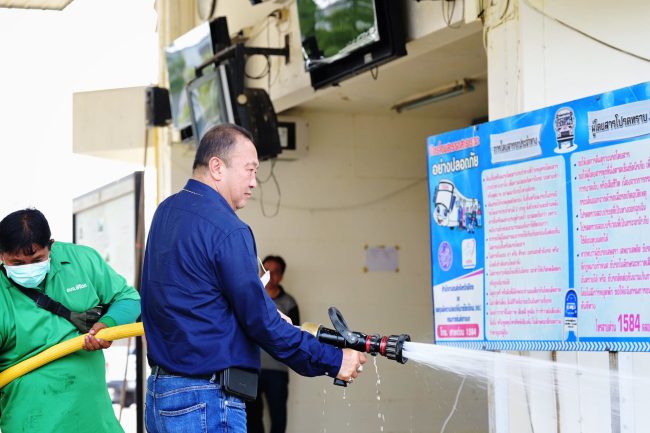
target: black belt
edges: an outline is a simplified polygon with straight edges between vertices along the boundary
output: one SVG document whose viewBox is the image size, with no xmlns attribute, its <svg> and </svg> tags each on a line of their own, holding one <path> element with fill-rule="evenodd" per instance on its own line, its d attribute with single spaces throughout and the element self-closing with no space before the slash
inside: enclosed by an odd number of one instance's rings
<svg viewBox="0 0 650 433">
<path fill-rule="evenodd" d="M 220 378 L 222 372 L 215 372 L 214 374 L 204 375 L 188 375 L 180 373 L 171 372 L 158 365 L 154 365 L 151 370 L 151 374 L 155 376 L 162 375 L 177 376 L 193 378 L 211 380 L 214 378 Z"/>
<path fill-rule="evenodd" d="M 222 390 L 227 393 L 240 398 L 245 401 L 251 401 L 256 400 L 258 384 L 258 376 L 257 372 L 235 367 L 230 367 L 226 369 L 210 375 L 186 375 L 167 371 L 167 370 L 155 364 L 152 368 L 152 375 L 157 376 L 161 375 L 176 376 L 195 378 L 212 381 L 217 378 Z"/>
</svg>

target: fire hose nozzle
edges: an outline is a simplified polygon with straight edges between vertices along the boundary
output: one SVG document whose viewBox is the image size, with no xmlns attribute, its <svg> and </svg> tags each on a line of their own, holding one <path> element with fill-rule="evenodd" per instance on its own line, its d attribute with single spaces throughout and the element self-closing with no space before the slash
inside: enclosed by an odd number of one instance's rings
<svg viewBox="0 0 650 433">
<path fill-rule="evenodd" d="M 406 334 L 401 334 L 399 335 L 392 335 L 387 338 L 386 348 L 385 355 L 388 359 L 396 360 L 398 362 L 403 364 L 407 362 L 408 358 L 403 357 L 403 346 L 405 342 L 410 341 L 410 336 Z"/>
<path fill-rule="evenodd" d="M 318 324 L 310 323 L 304 323 L 301 327 L 301 329 L 315 336 L 320 341 L 341 348 L 350 348 L 361 352 L 368 353 L 374 356 L 378 354 L 400 363 L 405 364 L 408 359 L 403 356 L 403 347 L 404 343 L 410 341 L 410 336 L 407 334 L 385 336 L 375 335 L 369 335 L 355 331 L 350 331 L 346 322 L 339 310 L 334 307 L 330 307 L 328 311 L 331 320 L 335 330 L 330 329 Z"/>
<path fill-rule="evenodd" d="M 350 331 L 346 322 L 339 310 L 334 307 L 330 307 L 328 311 L 330 319 L 335 329 L 333 330 L 314 323 L 304 323 L 301 327 L 301 329 L 313 335 L 321 342 L 341 348 L 349 348 L 361 352 L 368 353 L 374 356 L 379 354 L 400 363 L 405 364 L 408 359 L 403 356 L 403 347 L 405 342 L 410 341 L 410 336 L 407 334 L 385 336 L 375 335 L 369 335 L 355 331 Z M 347 383 L 339 379 L 334 379 L 334 385 L 347 386 Z"/>
</svg>

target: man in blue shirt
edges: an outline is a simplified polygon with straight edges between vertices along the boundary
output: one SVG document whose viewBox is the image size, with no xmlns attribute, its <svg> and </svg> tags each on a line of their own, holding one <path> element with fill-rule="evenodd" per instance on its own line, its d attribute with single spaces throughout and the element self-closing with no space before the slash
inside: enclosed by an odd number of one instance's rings
<svg viewBox="0 0 650 433">
<path fill-rule="evenodd" d="M 265 291 L 258 275 L 257 251 L 251 229 L 235 215 L 235 211 L 245 206 L 255 188 L 258 157 L 249 132 L 235 125 L 219 125 L 208 131 L 202 139 L 194 161 L 192 177 L 181 191 L 162 202 L 154 215 L 146 248 L 141 288 L 142 312 L 152 373 L 148 379 L 145 421 L 148 432 L 246 432 L 246 417 L 244 401 L 232 392 L 227 392 L 221 384 L 225 373 L 238 375 L 237 371 L 258 371 L 260 366 L 260 347 L 300 374 L 307 376 L 327 375 L 351 382 L 356 378 L 366 360 L 365 355 L 349 349 L 342 350 L 319 342 L 307 332 L 303 332 L 284 320 Z"/>
</svg>

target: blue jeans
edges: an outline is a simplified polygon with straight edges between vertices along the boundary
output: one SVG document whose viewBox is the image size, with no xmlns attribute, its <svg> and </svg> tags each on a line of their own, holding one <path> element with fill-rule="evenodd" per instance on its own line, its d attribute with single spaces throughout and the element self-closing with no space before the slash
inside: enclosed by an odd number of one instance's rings
<svg viewBox="0 0 650 433">
<path fill-rule="evenodd" d="M 145 425 L 148 433 L 246 433 L 246 420 L 245 403 L 237 397 L 225 394 L 222 390 L 215 376 L 212 380 L 171 375 L 158 374 L 148 376 L 145 409 Z"/>
</svg>

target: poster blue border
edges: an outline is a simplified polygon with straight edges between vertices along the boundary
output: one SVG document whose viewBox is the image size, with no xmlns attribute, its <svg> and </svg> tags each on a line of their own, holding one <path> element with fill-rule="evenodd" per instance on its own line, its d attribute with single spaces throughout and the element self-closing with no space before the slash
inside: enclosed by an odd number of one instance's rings
<svg viewBox="0 0 650 433">
<path fill-rule="evenodd" d="M 481 179 L 486 170 L 518 164 L 523 161 L 495 161 L 490 148 L 490 137 L 540 125 L 539 142 L 540 153 L 522 160 L 528 162 L 559 156 L 564 160 L 564 169 L 567 177 L 566 194 L 567 211 L 566 220 L 568 271 L 568 291 L 576 288 L 574 263 L 573 220 L 573 193 L 570 179 L 572 150 L 566 153 L 557 152 L 565 142 L 560 141 L 561 128 L 556 126 L 563 113 L 571 111 L 573 116 L 572 141 L 584 149 L 593 149 L 649 139 L 650 133 L 591 143 L 589 134 L 594 135 L 593 126 L 589 124 L 589 113 L 596 112 L 637 102 L 650 100 L 650 81 L 635 85 L 559 104 L 458 130 L 433 135 L 427 138 L 427 160 L 429 201 L 432 291 L 434 326 L 434 342 L 478 350 L 585 351 L 650 351 L 650 333 L 639 337 L 597 337 L 579 336 L 573 341 L 567 341 L 564 334 L 561 338 L 540 339 L 532 326 L 529 335 L 512 339 L 491 339 L 486 336 L 487 311 L 485 289 L 482 295 L 482 303 L 458 308 L 471 308 L 482 313 L 482 323 L 476 323 L 481 330 L 481 338 L 441 338 L 436 329 L 444 315 L 436 308 L 439 304 L 434 287 L 462 278 L 472 269 L 485 271 L 485 222 L 476 222 L 476 216 L 461 219 L 473 223 L 471 238 L 475 239 L 475 261 L 471 269 L 464 267 L 461 248 L 462 241 L 469 238 L 469 222 L 461 231 L 459 222 L 445 222 L 456 227 L 442 226 L 437 222 L 436 197 L 446 195 L 444 181 L 451 179 L 452 188 L 465 203 L 476 201 L 480 210 L 484 201 Z M 565 303 L 565 308 L 560 315 L 564 328 L 572 320 Z M 581 315 L 576 301 L 576 324 Z M 438 204 L 451 202 L 443 197 Z M 441 167 L 448 169 L 442 173 Z"/>
</svg>

